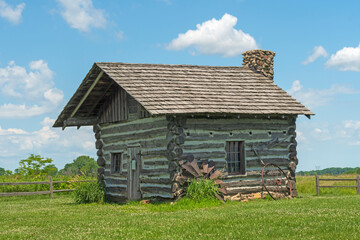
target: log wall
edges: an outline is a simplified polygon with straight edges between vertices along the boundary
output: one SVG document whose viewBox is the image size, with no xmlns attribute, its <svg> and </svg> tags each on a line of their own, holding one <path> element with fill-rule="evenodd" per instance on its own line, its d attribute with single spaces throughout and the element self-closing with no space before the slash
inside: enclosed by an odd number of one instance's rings
<svg viewBox="0 0 360 240">
<path fill-rule="evenodd" d="M 141 148 L 140 189 L 142 198 L 155 197 L 171 199 L 179 195 L 174 176 L 180 172 L 179 160 L 205 159 L 214 160 L 217 169 L 227 171 L 226 158 L 226 141 L 245 141 L 245 174 L 225 174 L 222 178 L 227 187 L 228 194 L 233 195 L 239 193 L 250 193 L 262 191 L 261 176 L 262 163 L 253 150 L 269 142 L 277 137 L 281 142 L 259 152 L 262 160 L 266 163 L 274 163 L 278 165 L 289 174 L 288 176 L 294 179 L 294 172 L 297 164 L 296 151 L 296 138 L 295 126 L 296 116 L 289 116 L 273 118 L 256 118 L 252 116 L 239 118 L 235 117 L 220 117 L 216 118 L 181 116 L 159 116 L 114 123 L 96 125 L 94 129 L 96 140 L 96 146 L 98 150 L 99 178 L 103 181 L 107 194 L 107 198 L 112 201 L 127 201 L 128 173 L 129 165 L 129 148 L 136 146 Z M 111 173 L 111 153 L 118 153 L 122 152 L 121 173 Z"/>
<path fill-rule="evenodd" d="M 235 117 L 211 118 L 203 117 L 169 118 L 169 127 L 168 140 L 168 160 L 175 162 L 174 166 L 171 170 L 173 175 L 179 171 L 178 160 L 185 159 L 192 159 L 192 154 L 194 158 L 213 160 L 216 164 L 216 169 L 227 171 L 226 156 L 226 141 L 245 141 L 245 148 L 246 170 L 245 174 L 225 174 L 222 180 L 228 184 L 227 190 L 230 195 L 241 193 L 249 193 L 262 191 L 261 176 L 262 163 L 253 150 L 277 137 L 281 142 L 272 147 L 263 149 L 260 153 L 261 159 L 266 163 L 275 163 L 288 173 L 289 178 L 295 174 L 290 175 L 290 164 L 293 169 L 297 165 L 296 150 L 297 143 L 295 139 L 296 135 L 295 128 L 296 116 L 281 116 L 258 118 L 251 116 L 239 118 Z"/>
<path fill-rule="evenodd" d="M 129 152 L 129 148 L 134 147 L 139 147 L 141 152 L 140 181 L 140 190 L 142 198 L 151 197 L 172 198 L 170 174 L 168 170 L 168 160 L 166 156 L 166 148 L 167 142 L 166 138 L 167 132 L 167 121 L 165 117 L 152 117 L 148 118 L 140 119 L 125 122 L 121 122 L 110 124 L 101 124 L 94 127 L 95 136 L 97 139 L 96 145 L 98 149 L 98 163 L 101 167 L 99 171 L 104 173 L 100 177 L 105 187 L 108 200 L 118 202 L 127 201 L 128 173 L 128 165 L 130 161 Z M 111 173 L 111 153 L 118 153 L 122 152 L 121 173 Z"/>
</svg>

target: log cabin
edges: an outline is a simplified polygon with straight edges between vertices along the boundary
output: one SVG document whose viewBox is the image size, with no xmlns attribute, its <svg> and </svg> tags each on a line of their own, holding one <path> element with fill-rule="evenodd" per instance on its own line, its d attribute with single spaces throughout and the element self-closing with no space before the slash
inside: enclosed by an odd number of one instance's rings
<svg viewBox="0 0 360 240">
<path fill-rule="evenodd" d="M 86 76 L 55 122 L 53 127 L 70 127 L 93 126 L 96 141 L 95 146 L 97 150 L 98 176 L 104 187 L 107 201 L 118 202 L 147 198 L 174 199 L 177 189 L 176 177 L 180 170 L 179 162 L 205 159 L 212 160 L 216 168 L 225 172 L 221 178 L 226 184 L 228 195 L 257 192 L 261 191 L 261 170 L 264 163 L 275 163 L 294 176 L 295 168 L 298 163 L 296 147 L 296 121 L 298 114 L 309 117 L 314 114 L 307 108 L 275 84 L 273 80 L 273 64 L 274 52 L 262 50 L 252 50 L 244 53 L 243 66 L 212 66 L 120 63 L 108 62 L 95 62 Z"/>
</svg>

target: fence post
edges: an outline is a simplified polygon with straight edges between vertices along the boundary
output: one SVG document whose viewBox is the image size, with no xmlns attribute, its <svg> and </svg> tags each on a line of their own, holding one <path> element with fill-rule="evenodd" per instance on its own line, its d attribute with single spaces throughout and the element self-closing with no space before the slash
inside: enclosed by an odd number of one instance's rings
<svg viewBox="0 0 360 240">
<path fill-rule="evenodd" d="M 320 195 L 320 190 L 319 177 L 320 176 L 316 175 L 316 191 L 317 195 Z"/>
<path fill-rule="evenodd" d="M 50 198 L 53 198 L 53 183 L 52 178 L 53 177 L 49 176 L 49 186 L 50 194 Z"/>
<path fill-rule="evenodd" d="M 360 195 L 360 179 L 358 174 L 356 177 L 357 194 Z"/>
</svg>

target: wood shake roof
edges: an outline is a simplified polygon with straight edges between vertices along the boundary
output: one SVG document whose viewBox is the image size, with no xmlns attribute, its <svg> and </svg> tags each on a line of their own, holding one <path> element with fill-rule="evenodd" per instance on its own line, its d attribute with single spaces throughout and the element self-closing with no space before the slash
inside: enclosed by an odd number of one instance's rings
<svg viewBox="0 0 360 240">
<path fill-rule="evenodd" d="M 261 74 L 257 73 L 246 67 L 232 67 L 181 65 L 139 64 L 113 63 L 96 63 L 105 73 L 123 88 L 152 114 L 216 113 L 262 114 L 297 114 L 312 115 L 313 113 L 266 77 Z"/>
<path fill-rule="evenodd" d="M 84 118 L 97 116 L 99 110 L 115 89 L 114 85 L 118 85 L 134 98 L 152 115 L 169 114 L 223 113 L 246 114 L 275 114 L 314 115 L 311 111 L 275 84 L 269 78 L 246 67 L 208 66 L 151 64 L 138 64 L 103 62 L 94 63 L 92 68 L 87 75 L 56 121 L 53 127 L 62 127 L 65 120 L 74 117 Z M 99 73 L 103 73 L 99 80 Z"/>
</svg>

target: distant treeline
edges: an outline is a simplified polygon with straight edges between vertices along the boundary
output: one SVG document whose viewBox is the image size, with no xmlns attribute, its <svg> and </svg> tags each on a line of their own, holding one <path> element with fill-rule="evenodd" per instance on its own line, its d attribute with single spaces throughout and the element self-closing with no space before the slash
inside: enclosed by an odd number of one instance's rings
<svg viewBox="0 0 360 240">
<path fill-rule="evenodd" d="M 343 168 L 339 168 L 333 167 L 331 168 L 327 168 L 320 170 L 302 171 L 297 172 L 297 175 L 304 176 L 323 175 L 332 175 L 349 174 L 360 174 L 360 167 L 354 168 L 348 168 L 350 167 Z"/>
<path fill-rule="evenodd" d="M 97 173 L 98 166 L 96 161 L 92 157 L 82 155 L 73 160 L 73 162 L 65 165 L 63 169 L 58 170 L 56 166 L 52 163 L 54 161 L 50 158 L 44 158 L 39 155 L 32 154 L 26 159 L 20 160 L 19 165 L 21 166 L 13 172 L 10 170 L 6 170 L 0 166 L 0 176 L 7 177 L 31 177 L 32 179 L 41 178 L 44 176 L 53 176 L 53 177 L 61 175 L 62 176 L 77 176 L 96 177 Z"/>
</svg>

